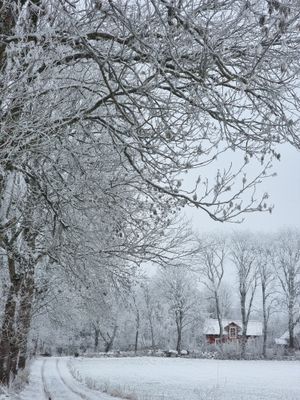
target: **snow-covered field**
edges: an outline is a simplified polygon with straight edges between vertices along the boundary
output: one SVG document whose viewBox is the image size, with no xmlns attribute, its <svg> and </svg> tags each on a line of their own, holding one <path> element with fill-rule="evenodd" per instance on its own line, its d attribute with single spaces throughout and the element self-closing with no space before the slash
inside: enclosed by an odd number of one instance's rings
<svg viewBox="0 0 300 400">
<path fill-rule="evenodd" d="M 84 358 L 78 359 L 62 357 L 53 357 L 46 359 L 39 358 L 33 362 L 30 369 L 29 383 L 22 392 L 16 395 L 0 396 L 0 400 L 111 400 L 119 398 L 134 400 L 300 400 L 300 362 L 260 361 L 233 361 L 159 358 L 150 357 L 132 358 Z M 102 394 L 97 388 L 107 392 Z M 74 375 L 81 381 L 75 380 Z M 111 393 L 114 397 L 107 395 Z"/>
<path fill-rule="evenodd" d="M 114 390 L 118 393 L 131 393 L 134 398 L 145 400 L 221 400 L 300 400 L 300 362 L 294 361 L 246 361 L 183 359 L 142 357 L 140 358 L 87 358 L 73 359 L 71 363 L 73 370 L 77 371 L 79 376 L 91 386 L 93 385 L 106 390 Z"/>
</svg>

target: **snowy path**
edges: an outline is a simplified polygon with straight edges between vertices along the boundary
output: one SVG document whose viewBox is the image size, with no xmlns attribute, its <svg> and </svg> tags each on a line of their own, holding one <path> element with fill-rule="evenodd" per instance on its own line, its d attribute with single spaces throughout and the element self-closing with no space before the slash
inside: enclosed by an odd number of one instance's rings
<svg viewBox="0 0 300 400">
<path fill-rule="evenodd" d="M 89 389 L 75 380 L 70 373 L 67 364 L 68 359 L 64 358 L 51 358 L 47 359 L 39 359 L 34 362 L 31 367 L 30 380 L 29 384 L 17 398 L 21 400 L 112 400 L 112 397 Z"/>
</svg>

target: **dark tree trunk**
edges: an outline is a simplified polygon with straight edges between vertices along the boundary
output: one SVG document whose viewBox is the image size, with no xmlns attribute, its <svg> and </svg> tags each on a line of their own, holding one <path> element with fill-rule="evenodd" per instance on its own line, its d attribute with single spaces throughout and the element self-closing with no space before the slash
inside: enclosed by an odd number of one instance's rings
<svg viewBox="0 0 300 400">
<path fill-rule="evenodd" d="M 247 330 L 247 321 L 246 302 L 246 293 L 244 292 L 240 292 L 241 298 L 241 308 L 242 324 L 242 328 L 241 347 L 241 358 L 244 359 L 246 354 L 246 348 L 247 336 L 246 338 Z"/>
<path fill-rule="evenodd" d="M 118 327 L 116 326 L 115 325 L 111 338 L 110 336 L 110 340 L 106 342 L 105 349 L 106 354 L 108 352 L 112 349 L 114 341 L 117 331 Z"/>
<path fill-rule="evenodd" d="M 21 281 L 20 277 L 16 272 L 15 264 L 16 260 L 14 256 L 10 256 L 13 247 L 11 242 L 7 246 L 8 262 L 8 268 L 10 280 L 10 289 L 6 301 L 0 334 L 0 384 L 9 385 L 10 379 L 16 374 L 18 366 L 18 359 L 20 351 L 20 346 L 22 342 L 19 337 L 18 327 L 16 326 L 18 322 L 19 302 L 19 293 Z M 27 2 L 26 0 L 14 1 L 0 0 L 1 19 L 0 28 L 0 35 L 8 36 L 14 33 L 22 8 Z M 7 44 L 3 40 L 0 44 L 0 73 L 5 70 L 7 63 L 7 54 L 6 50 Z M 26 18 L 30 19 L 32 30 L 37 25 L 37 14 L 31 7 Z M 26 340 L 27 343 L 27 336 L 31 320 L 26 317 L 24 321 L 24 333 L 27 329 Z M 4 185 L 0 183 L 0 199 L 2 200 L 3 189 Z M 33 2 L 37 7 L 41 0 L 34 0 Z M 17 110 L 14 115 L 14 118 L 18 118 Z M 0 98 L 0 108 L 3 100 Z M 23 313 L 21 303 L 21 314 Z M 4 96 L 4 101 L 8 100 Z"/>
<path fill-rule="evenodd" d="M 139 333 L 139 327 L 137 324 L 135 337 L 135 341 L 134 350 L 136 354 L 138 349 Z"/>
<path fill-rule="evenodd" d="M 31 319 L 31 313 L 34 291 L 34 281 L 33 272 L 27 272 L 27 274 L 19 275 L 15 274 L 15 259 L 8 259 L 11 284 L 6 302 L 4 317 L 1 329 L 0 352 L 0 382 L 5 385 L 9 385 L 10 380 L 15 377 L 19 368 L 25 368 L 27 349 L 27 343 Z"/>
<path fill-rule="evenodd" d="M 9 2 L 6 2 L 2 0 L 0 0 L 1 19 L 0 30 L 0 34 L 9 35 L 7 34 L 11 33 L 15 25 L 15 21 L 16 19 L 14 13 L 13 1 L 9 6 Z M 4 69 L 6 64 L 6 45 L 4 42 L 0 42 L 0 71 Z"/>
<path fill-rule="evenodd" d="M 138 347 L 139 336 L 140 324 L 140 313 L 134 299 L 135 310 L 136 312 L 136 329 L 135 340 L 135 344 L 134 349 L 135 353 L 137 353 Z"/>
<path fill-rule="evenodd" d="M 223 329 L 222 316 L 220 307 L 219 300 L 218 292 L 215 292 L 216 311 L 217 315 L 218 323 L 219 327 L 219 331 L 220 343 L 221 350 L 223 350 Z"/>
<path fill-rule="evenodd" d="M 107 332 L 106 335 L 102 332 L 101 331 L 100 327 L 99 330 L 99 334 L 103 340 L 105 344 L 105 345 L 104 349 L 106 353 L 110 351 L 112 349 L 113 345 L 116 335 L 118 327 L 119 326 L 115 325 L 113 331 L 111 335 Z"/>
<path fill-rule="evenodd" d="M 21 292 L 21 298 L 20 309 L 18 319 L 18 330 L 17 335 L 19 342 L 19 352 L 18 369 L 22 369 L 25 368 L 26 361 L 27 357 L 27 347 L 29 331 L 30 331 L 32 306 L 34 293 L 34 280 L 33 273 L 29 273 L 26 278 L 22 287 Z"/>
<path fill-rule="evenodd" d="M 39 339 L 37 338 L 33 340 L 34 344 L 32 354 L 32 356 L 36 356 L 38 349 L 38 345 Z"/>
<path fill-rule="evenodd" d="M 182 343 L 182 336 L 183 314 L 181 310 L 178 313 L 176 320 L 177 332 L 177 339 L 176 350 L 178 353 L 180 355 L 182 348 L 181 349 Z"/>
<path fill-rule="evenodd" d="M 247 338 L 244 332 L 243 333 L 241 339 L 241 358 L 244 359 L 245 359 L 246 354 L 246 350 Z"/>
<path fill-rule="evenodd" d="M 295 346 L 294 339 L 294 312 L 293 314 L 294 309 L 293 305 L 289 304 L 289 319 L 288 323 L 289 339 L 289 349 L 292 351 L 294 351 Z"/>
<path fill-rule="evenodd" d="M 264 283 L 262 283 L 262 293 L 263 311 L 263 345 L 262 354 L 265 359 L 266 357 L 266 349 L 267 343 L 268 325 L 268 318 L 266 306 L 266 288 Z"/>
<path fill-rule="evenodd" d="M 176 350 L 178 353 L 179 354 L 181 353 L 181 349 L 182 335 L 181 329 L 178 329 L 177 332 L 177 339 Z"/>
<path fill-rule="evenodd" d="M 99 328 L 95 327 L 94 328 L 94 350 L 95 352 L 98 351 L 99 341 L 99 336 L 100 332 Z"/>
<path fill-rule="evenodd" d="M 0 348 L 0 383 L 4 385 L 8 386 L 10 381 L 12 370 L 15 370 L 13 357 L 14 358 L 18 352 L 17 347 L 15 325 L 17 306 L 17 299 L 19 295 L 20 285 L 20 277 L 15 274 L 15 260 L 11 258 L 8 261 L 11 281 L 8 295 L 6 301 L 3 320 L 1 329 Z"/>
<path fill-rule="evenodd" d="M 257 285 L 256 279 L 255 281 L 255 285 L 252 287 L 250 295 L 248 307 L 247 305 L 246 307 L 247 291 L 244 286 L 240 292 L 240 302 L 241 306 L 242 324 L 242 328 L 241 349 L 241 358 L 245 358 L 246 353 L 247 337 L 247 328 L 250 315 L 252 307 L 254 296 Z"/>
</svg>

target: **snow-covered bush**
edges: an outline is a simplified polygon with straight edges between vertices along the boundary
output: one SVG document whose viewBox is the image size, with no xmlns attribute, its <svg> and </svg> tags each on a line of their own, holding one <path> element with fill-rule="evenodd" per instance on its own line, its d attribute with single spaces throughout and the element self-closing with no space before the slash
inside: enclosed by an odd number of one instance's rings
<svg viewBox="0 0 300 400">
<path fill-rule="evenodd" d="M 28 364 L 26 367 L 26 368 L 19 370 L 16 376 L 12 381 L 10 387 L 13 392 L 20 392 L 29 382 L 29 377 L 30 369 Z"/>
</svg>

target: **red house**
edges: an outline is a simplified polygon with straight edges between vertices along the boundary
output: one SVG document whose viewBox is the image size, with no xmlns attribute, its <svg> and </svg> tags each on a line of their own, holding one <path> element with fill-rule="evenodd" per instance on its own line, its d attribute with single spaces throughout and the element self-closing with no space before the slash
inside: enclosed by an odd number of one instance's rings
<svg viewBox="0 0 300 400">
<path fill-rule="evenodd" d="M 236 341 L 240 339 L 242 335 L 242 321 L 238 320 L 230 320 L 222 320 L 223 332 L 223 342 L 229 342 Z M 215 344 L 220 342 L 220 333 L 219 324 L 217 319 L 207 319 L 204 324 L 203 333 L 204 333 L 209 344 Z M 247 339 L 255 339 L 262 336 L 262 323 L 258 321 L 252 321 L 254 320 L 248 322 L 247 331 Z"/>
</svg>

